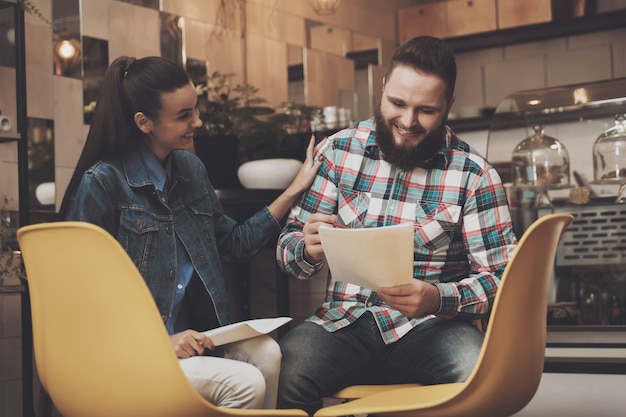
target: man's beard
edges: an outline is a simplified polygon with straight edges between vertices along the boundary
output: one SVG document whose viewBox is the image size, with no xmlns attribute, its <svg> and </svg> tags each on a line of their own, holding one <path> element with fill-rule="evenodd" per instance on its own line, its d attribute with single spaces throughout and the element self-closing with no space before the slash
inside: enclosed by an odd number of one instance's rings
<svg viewBox="0 0 626 417">
<path fill-rule="evenodd" d="M 421 165 L 437 153 L 441 148 L 445 139 L 445 118 L 436 129 L 424 136 L 423 140 L 416 145 L 411 147 L 407 147 L 396 144 L 393 133 L 386 123 L 379 109 L 375 114 L 376 134 L 376 141 L 382 154 L 383 159 L 393 165 L 403 170 L 411 170 L 416 167 Z"/>
</svg>

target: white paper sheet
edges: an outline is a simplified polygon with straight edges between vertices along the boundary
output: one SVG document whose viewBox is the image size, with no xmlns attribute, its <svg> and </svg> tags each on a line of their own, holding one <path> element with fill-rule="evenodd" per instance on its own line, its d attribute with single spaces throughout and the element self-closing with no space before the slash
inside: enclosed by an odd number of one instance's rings
<svg viewBox="0 0 626 417">
<path fill-rule="evenodd" d="M 341 281 L 350 283 L 374 290 L 384 287 L 410 283 L 413 277 L 414 228 L 412 223 L 402 223 L 404 224 L 374 228 L 347 229 L 324 226 L 320 227 L 319 232 L 326 259 L 334 281 Z"/>
<path fill-rule="evenodd" d="M 205 335 L 210 337 L 214 345 L 217 346 L 269 333 L 277 329 L 293 319 L 290 317 L 279 317 L 275 318 L 252 319 L 231 324 L 203 332 Z"/>
</svg>

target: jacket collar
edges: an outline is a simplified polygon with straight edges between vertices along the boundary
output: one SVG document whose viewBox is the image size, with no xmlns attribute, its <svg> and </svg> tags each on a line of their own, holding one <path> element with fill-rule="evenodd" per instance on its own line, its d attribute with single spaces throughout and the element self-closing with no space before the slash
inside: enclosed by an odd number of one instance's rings
<svg viewBox="0 0 626 417">
<path fill-rule="evenodd" d="M 187 151 L 174 151 L 170 153 L 169 160 L 164 168 L 160 162 L 145 144 L 139 143 L 129 147 L 123 158 L 123 164 L 127 182 L 132 187 L 140 187 L 152 185 L 160 190 L 162 190 L 165 179 L 168 174 L 173 181 L 171 186 L 178 181 L 189 181 L 188 175 L 178 169 L 178 168 L 185 165 L 182 161 L 182 157 L 181 152 Z"/>
</svg>

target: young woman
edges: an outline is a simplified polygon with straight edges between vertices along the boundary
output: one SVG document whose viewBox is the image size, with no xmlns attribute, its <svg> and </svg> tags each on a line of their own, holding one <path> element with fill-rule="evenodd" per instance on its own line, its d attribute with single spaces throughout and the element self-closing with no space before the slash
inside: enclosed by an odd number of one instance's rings
<svg viewBox="0 0 626 417">
<path fill-rule="evenodd" d="M 244 408 L 275 408 L 281 354 L 277 343 L 267 335 L 236 343 L 217 349 L 201 331 L 228 324 L 227 296 L 220 261 L 243 259 L 256 253 L 268 240 L 277 236 L 281 229 L 278 220 L 284 216 L 301 192 L 309 187 L 320 165 L 313 161 L 314 141 L 309 144 L 303 166 L 289 187 L 273 202 L 240 224 L 225 215 L 201 161 L 186 149 L 191 149 L 194 130 L 202 125 L 198 115 L 196 90 L 184 68 L 159 57 L 134 58 L 120 57 L 107 69 L 85 145 L 62 202 L 60 215 L 64 220 L 85 221 L 101 226 L 114 236 L 129 254 L 144 278 L 155 300 L 183 370 L 196 389 L 207 399 L 218 406 Z"/>
</svg>

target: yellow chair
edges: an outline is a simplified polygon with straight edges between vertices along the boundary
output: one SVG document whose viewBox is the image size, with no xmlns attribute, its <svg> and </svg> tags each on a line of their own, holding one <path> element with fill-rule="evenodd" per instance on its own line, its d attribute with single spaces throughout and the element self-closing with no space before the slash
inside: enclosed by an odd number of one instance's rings
<svg viewBox="0 0 626 417">
<path fill-rule="evenodd" d="M 542 375 L 545 353 L 547 309 L 547 301 L 556 250 L 563 232 L 572 220 L 572 216 L 568 214 L 552 214 L 540 218 L 529 227 L 520 240 L 517 248 L 505 270 L 486 331 L 482 349 L 474 370 L 466 382 L 392 389 L 344 403 L 323 408 L 316 412 L 315 417 L 328 417 L 365 414 L 374 414 L 378 416 L 410 417 L 499 417 L 510 416 L 525 407 L 535 394 Z"/>
<path fill-rule="evenodd" d="M 42 385 L 63 417 L 123 417 L 306 416 L 303 410 L 248 410 L 220 408 L 204 400 L 195 390 L 182 372 L 153 299 L 139 272 L 119 243 L 104 230 L 91 224 L 79 222 L 59 222 L 26 226 L 19 229 L 17 235 L 26 269 L 31 302 L 35 361 Z"/>
</svg>

